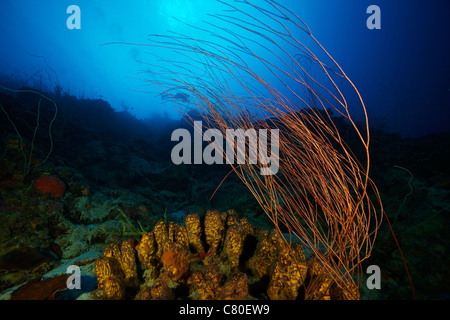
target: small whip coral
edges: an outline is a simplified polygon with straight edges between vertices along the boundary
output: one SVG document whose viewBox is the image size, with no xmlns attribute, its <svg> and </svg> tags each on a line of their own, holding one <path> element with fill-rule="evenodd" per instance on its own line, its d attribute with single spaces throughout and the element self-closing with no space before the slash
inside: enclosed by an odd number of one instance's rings
<svg viewBox="0 0 450 320">
<path fill-rule="evenodd" d="M 59 198 L 62 197 L 65 191 L 66 187 L 64 183 L 60 179 L 56 177 L 46 176 L 42 176 L 36 180 L 35 183 L 35 187 L 38 192 L 42 194 L 46 194 L 51 196 L 55 198 Z"/>
</svg>

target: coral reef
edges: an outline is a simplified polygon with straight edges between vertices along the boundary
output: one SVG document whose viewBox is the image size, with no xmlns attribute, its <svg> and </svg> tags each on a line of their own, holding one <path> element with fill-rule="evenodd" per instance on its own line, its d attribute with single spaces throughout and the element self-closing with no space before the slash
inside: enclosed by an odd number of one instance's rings
<svg viewBox="0 0 450 320">
<path fill-rule="evenodd" d="M 160 221 L 154 226 L 153 231 L 143 234 L 138 244 L 134 248 L 131 240 L 123 241 L 120 249 L 118 244 L 111 244 L 106 247 L 103 257 L 98 260 L 96 266 L 98 288 L 95 292 L 95 299 L 130 299 L 147 300 L 180 299 L 216 300 L 273 299 L 293 300 L 301 297 L 307 286 L 312 288 L 305 298 L 324 299 L 336 298 L 343 299 L 355 298 L 345 295 L 312 257 L 308 262 L 302 247 L 299 243 L 288 244 L 276 230 L 269 232 L 263 229 L 255 229 L 246 218 L 240 219 L 234 210 L 221 213 L 216 210 L 208 210 L 203 219 L 197 213 L 191 213 L 186 216 L 184 225 L 177 223 Z"/>
<path fill-rule="evenodd" d="M 48 143 L 35 143 L 30 172 L 24 176 L 21 143 L 6 117 L 0 116 L 2 132 L 0 138 L 0 291 L 4 296 L 25 297 L 20 293 L 29 282 L 50 287 L 38 299 L 48 299 L 57 290 L 56 299 L 61 297 L 64 280 L 53 290 L 43 276 L 52 271 L 52 278 L 65 273 L 63 266 L 76 264 L 87 270 L 91 282 L 87 294 L 97 283 L 95 276 L 95 259 L 102 254 L 106 243 L 114 242 L 120 245 L 124 239 L 132 238 L 140 244 L 136 248 L 139 286 L 123 294 L 123 298 L 138 298 L 136 291 L 151 299 L 151 289 L 172 294 L 172 298 L 200 298 L 200 289 L 191 282 L 195 274 L 203 276 L 214 294 L 203 294 L 204 299 L 219 299 L 218 290 L 233 276 L 226 251 L 220 242 L 216 255 L 208 256 L 209 246 L 205 239 L 204 219 L 206 206 L 212 206 L 221 212 L 233 206 L 239 214 L 240 220 L 232 210 L 221 214 L 226 230 L 238 220 L 245 239 L 242 252 L 237 269 L 247 275 L 249 298 L 266 299 L 273 268 L 279 252 L 269 238 L 270 232 L 260 230 L 256 226 L 270 230 L 272 224 L 251 194 L 235 175 L 229 175 L 211 201 L 211 194 L 229 171 L 228 166 L 218 166 L 213 169 L 203 166 L 173 166 L 169 156 L 164 162 L 161 155 L 170 154 L 170 129 L 158 140 L 149 139 L 152 133 L 138 122 L 127 122 L 111 108 L 102 108 L 104 101 L 78 100 L 74 97 L 67 96 L 57 103 L 60 107 L 52 136 L 57 147 L 44 165 L 38 165 L 48 152 Z M 372 158 L 374 179 L 379 181 L 385 209 L 402 244 L 412 276 L 417 293 L 417 299 L 448 299 L 448 289 L 443 285 L 448 277 L 449 253 L 448 219 L 450 192 L 450 167 L 448 161 L 450 146 L 448 134 L 406 139 L 397 134 L 377 130 L 372 132 Z M 403 299 L 411 297 L 411 289 L 400 257 L 388 226 L 383 225 L 367 265 L 382 262 L 382 290 L 370 290 L 363 284 L 360 289 L 362 299 Z M 154 233 L 149 232 L 160 219 L 164 220 L 167 230 L 172 220 L 185 227 L 189 245 L 189 273 L 175 283 L 164 271 Z M 308 273 L 305 282 L 300 287 L 297 299 L 304 298 L 303 290 L 306 286 L 311 289 L 307 299 L 347 299 L 337 285 L 331 285 L 324 271 L 313 273 L 315 263 L 308 257 Z M 56 177 L 67 185 L 62 197 L 56 198 L 49 194 L 38 192 L 35 182 L 42 177 Z M 25 96 L 0 95 L 1 102 L 11 115 L 18 109 L 31 115 L 37 103 L 29 103 Z M 16 121 L 17 128 L 23 133 L 24 151 L 30 151 L 33 131 L 26 134 L 29 123 Z M 213 281 L 213 273 L 205 271 L 211 266 L 220 277 Z M 88 287 L 85 276 L 82 288 Z M 408 168 L 412 175 L 398 167 Z M 77 298 L 72 289 L 71 299 Z M 221 238 L 226 242 L 226 231 Z M 79 262 L 92 259 L 92 263 Z M 167 207 L 166 217 L 161 217 Z M 99 118 L 108 120 L 99 123 Z M 108 128 L 113 130 L 113 139 Z"/>
</svg>

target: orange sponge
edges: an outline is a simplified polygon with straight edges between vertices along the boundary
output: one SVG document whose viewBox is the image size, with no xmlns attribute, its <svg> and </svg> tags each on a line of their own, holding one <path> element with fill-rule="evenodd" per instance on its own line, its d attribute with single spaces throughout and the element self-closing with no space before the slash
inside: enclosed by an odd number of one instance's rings
<svg viewBox="0 0 450 320">
<path fill-rule="evenodd" d="M 47 176 L 42 176 L 36 180 L 35 183 L 35 187 L 37 191 L 43 194 L 47 194 L 55 198 L 59 198 L 60 197 L 64 194 L 66 187 L 64 183 L 59 179 L 55 177 Z"/>
</svg>

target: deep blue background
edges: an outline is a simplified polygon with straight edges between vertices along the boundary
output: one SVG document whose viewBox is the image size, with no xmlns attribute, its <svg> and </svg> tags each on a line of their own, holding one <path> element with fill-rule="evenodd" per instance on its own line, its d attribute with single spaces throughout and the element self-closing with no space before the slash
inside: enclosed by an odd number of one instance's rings
<svg viewBox="0 0 450 320">
<path fill-rule="evenodd" d="M 148 34 L 166 33 L 168 29 L 178 32 L 187 32 L 186 27 L 171 17 L 199 26 L 205 18 L 214 22 L 206 13 L 220 13 L 224 6 L 211 0 L 135 0 L 131 1 L 53 0 L 38 1 L 2 0 L 0 4 L 0 68 L 3 85 L 27 85 L 52 89 L 57 82 L 64 90 L 81 97 L 94 98 L 103 97 L 118 111 L 127 106 L 130 112 L 141 118 L 166 113 L 173 117 L 177 116 L 169 103 L 161 104 L 155 93 L 146 93 L 138 91 L 152 91 L 142 81 L 133 78 L 147 76 L 138 72 L 146 67 L 137 61 L 152 61 L 149 47 L 117 45 L 100 46 L 105 43 L 114 42 L 148 43 Z M 450 1 L 444 0 L 419 1 L 403 0 L 346 0 L 342 1 L 322 0 L 280 0 L 307 23 L 315 36 L 339 63 L 361 92 L 366 103 L 372 123 L 379 125 L 386 122 L 392 130 L 406 136 L 449 130 L 450 83 L 449 70 L 449 24 Z M 367 8 L 371 3 L 381 7 L 382 30 L 370 30 L 366 28 Z M 66 26 L 67 15 L 66 8 L 74 3 L 81 8 L 81 30 L 69 30 Z"/>
</svg>

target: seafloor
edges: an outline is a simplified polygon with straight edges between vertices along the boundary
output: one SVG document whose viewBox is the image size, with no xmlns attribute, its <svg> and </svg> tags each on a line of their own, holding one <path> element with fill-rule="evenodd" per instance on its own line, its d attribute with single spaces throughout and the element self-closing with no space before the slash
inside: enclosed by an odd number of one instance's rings
<svg viewBox="0 0 450 320">
<path fill-rule="evenodd" d="M 0 298 L 5 299 L 93 299 L 92 293 L 96 288 L 95 263 L 109 243 L 118 243 L 130 237 L 139 242 L 141 230 L 150 231 L 159 220 L 183 223 L 186 215 L 196 211 L 201 217 L 209 208 L 223 212 L 234 209 L 240 217 L 244 217 L 255 227 L 272 230 L 271 224 L 250 193 L 235 175 L 229 175 L 211 199 L 213 193 L 230 170 L 228 166 L 186 165 L 174 166 L 170 160 L 170 133 L 181 124 L 156 117 L 143 123 L 136 120 L 126 112 L 114 112 L 108 104 L 101 100 L 80 100 L 68 95 L 53 96 L 58 106 L 58 113 L 49 134 L 49 125 L 54 114 L 52 106 L 43 102 L 39 111 L 39 127 L 34 138 L 37 114 L 38 97 L 32 93 L 14 96 L 0 93 L 0 102 L 9 115 L 15 126 L 0 111 Z M 387 213 L 404 255 L 417 299 L 450 299 L 448 208 L 450 197 L 450 175 L 449 162 L 450 138 L 448 134 L 435 134 L 418 138 L 403 138 L 382 128 L 373 128 L 371 135 L 371 175 L 378 187 Z M 381 228 L 370 259 L 364 262 L 364 267 L 373 264 L 380 266 L 382 275 L 381 290 L 368 290 L 364 284 L 360 289 L 362 299 L 413 299 L 413 293 L 401 255 L 386 223 Z M 81 266 L 81 290 L 66 290 L 67 268 L 70 264 Z M 58 183 L 50 192 L 41 186 L 51 178 Z M 257 298 L 268 299 L 263 289 Z M 43 162 L 53 146 L 48 160 Z"/>
</svg>

